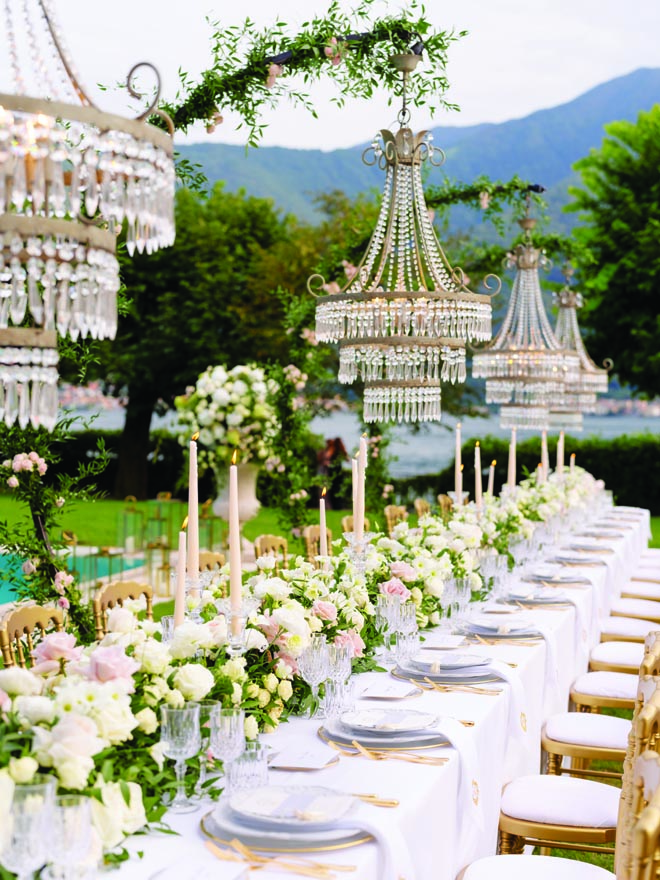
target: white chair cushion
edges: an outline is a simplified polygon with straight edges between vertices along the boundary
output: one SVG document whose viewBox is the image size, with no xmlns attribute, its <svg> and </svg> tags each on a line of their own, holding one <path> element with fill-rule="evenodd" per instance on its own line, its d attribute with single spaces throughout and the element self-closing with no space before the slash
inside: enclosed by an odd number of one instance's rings
<svg viewBox="0 0 660 880">
<path fill-rule="evenodd" d="M 550 856 L 498 855 L 483 858 L 471 864 L 463 874 L 463 880 L 559 880 L 615 880 L 615 875 L 605 869 L 591 864 L 570 859 Z"/>
<path fill-rule="evenodd" d="M 572 685 L 572 690 L 581 693 L 591 695 L 635 700 L 637 695 L 639 680 L 639 675 L 633 674 L 605 671 L 592 671 L 579 676 Z"/>
<path fill-rule="evenodd" d="M 644 656 L 644 647 L 643 643 L 621 642 L 612 641 L 602 643 L 593 648 L 590 655 L 592 661 L 629 666 L 638 670 Z"/>
<path fill-rule="evenodd" d="M 600 624 L 600 629 L 602 633 L 632 637 L 639 637 L 644 638 L 649 632 L 658 628 L 658 623 L 653 621 L 621 617 L 610 617 L 601 619 Z"/>
<path fill-rule="evenodd" d="M 501 812 L 512 818 L 555 825 L 598 828 L 616 828 L 620 791 L 617 787 L 593 781 L 562 776 L 528 775 L 514 780 L 504 788 L 501 804 Z"/>
<path fill-rule="evenodd" d="M 545 735 L 558 742 L 612 749 L 626 750 L 632 723 L 627 719 L 596 714 L 577 712 L 558 713 L 548 719 L 545 726 Z"/>
<path fill-rule="evenodd" d="M 655 560 L 660 566 L 660 548 L 646 548 L 641 555 L 641 560 Z"/>
<path fill-rule="evenodd" d="M 610 611 L 611 613 L 616 612 L 625 616 L 633 616 L 648 619 L 653 619 L 660 620 L 660 603 L 647 599 L 625 598 L 618 598 L 613 601 Z"/>
<path fill-rule="evenodd" d="M 637 596 L 642 596 L 648 599 L 655 599 L 656 601 L 660 601 L 660 583 L 655 583 L 639 581 L 629 581 L 622 587 L 622 592 L 629 593 L 633 593 Z"/>
</svg>

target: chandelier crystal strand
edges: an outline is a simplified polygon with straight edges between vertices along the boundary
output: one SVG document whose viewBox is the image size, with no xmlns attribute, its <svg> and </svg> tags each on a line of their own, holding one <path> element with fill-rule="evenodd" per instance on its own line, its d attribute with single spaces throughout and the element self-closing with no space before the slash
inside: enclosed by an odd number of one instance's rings
<svg viewBox="0 0 660 880">
<path fill-rule="evenodd" d="M 116 333 L 119 266 L 116 256 L 116 235 L 125 222 L 127 251 L 152 252 L 174 242 L 174 179 L 172 124 L 155 106 L 159 96 L 136 120 L 101 112 L 88 97 L 67 51 L 48 0 L 24 0 L 20 3 L 5 2 L 10 57 L 16 93 L 0 93 L 0 334 L 1 368 L 0 417 L 8 424 L 17 421 L 52 427 L 56 418 L 57 353 L 51 337 L 30 335 L 37 329 L 77 338 L 113 339 Z M 135 70 L 146 66 L 160 79 L 151 64 L 139 64 L 129 73 L 127 85 L 130 96 L 139 97 L 134 88 Z M 167 132 L 145 122 L 150 115 L 163 116 L 169 128 Z M 40 97 L 26 94 L 27 82 Z M 11 12 L 21 7 L 23 18 Z M 26 352 L 21 353 L 23 332 Z"/>
<path fill-rule="evenodd" d="M 508 266 L 517 268 L 508 309 L 502 325 L 493 342 L 473 355 L 473 377 L 486 379 L 486 403 L 500 406 L 500 423 L 503 428 L 515 427 L 530 430 L 548 430 L 550 410 L 562 404 L 567 384 L 576 382 L 581 368 L 576 351 L 570 351 L 557 340 L 550 326 L 543 302 L 539 279 L 539 267 L 545 267 L 548 262 L 542 252 L 532 245 L 530 238 L 536 220 L 527 216 L 519 222 L 525 232 L 525 242 L 517 246 L 508 258 Z"/>
<path fill-rule="evenodd" d="M 319 341 L 340 344 L 339 381 L 349 385 L 362 378 L 365 384 L 364 401 L 365 421 L 438 421 L 441 416 L 441 383 L 466 381 L 466 343 L 491 339 L 491 295 L 471 293 L 462 272 L 451 267 L 436 236 L 424 196 L 422 177 L 423 164 L 440 165 L 445 157 L 433 144 L 430 132 L 414 133 L 407 125 L 409 114 L 405 105 L 405 79 L 420 58 L 414 55 L 401 55 L 391 59 L 404 76 L 404 103 L 398 132 L 382 130 L 362 156 L 366 164 L 377 164 L 386 174 L 378 219 L 364 256 L 341 289 L 337 283 L 326 284 L 320 276 L 311 277 L 307 285 L 316 298 L 316 336 Z"/>
</svg>

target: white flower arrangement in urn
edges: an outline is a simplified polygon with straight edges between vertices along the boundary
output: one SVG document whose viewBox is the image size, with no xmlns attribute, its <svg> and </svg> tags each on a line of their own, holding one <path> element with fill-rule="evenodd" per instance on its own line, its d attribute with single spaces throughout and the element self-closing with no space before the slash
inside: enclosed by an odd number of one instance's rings
<svg viewBox="0 0 660 880">
<path fill-rule="evenodd" d="M 239 462 L 262 465 L 271 453 L 272 440 L 279 429 L 278 418 L 268 397 L 277 389 L 273 380 L 268 378 L 264 369 L 253 363 L 228 369 L 221 365 L 210 367 L 199 376 L 195 386 L 188 388 L 186 394 L 176 398 L 175 403 L 179 417 L 179 442 L 185 447 L 194 433 L 199 432 L 199 469 L 212 469 L 221 485 L 234 451 L 238 450 Z"/>
</svg>

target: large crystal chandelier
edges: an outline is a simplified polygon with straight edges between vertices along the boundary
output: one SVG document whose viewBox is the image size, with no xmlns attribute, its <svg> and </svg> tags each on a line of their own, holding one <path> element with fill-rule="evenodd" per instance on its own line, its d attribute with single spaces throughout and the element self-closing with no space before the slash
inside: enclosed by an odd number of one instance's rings
<svg viewBox="0 0 660 880">
<path fill-rule="evenodd" d="M 135 120 L 100 111 L 87 95 L 67 53 L 48 0 L 25 0 L 22 4 L 5 2 L 7 50 L 14 78 L 13 94 L 0 93 L 0 417 L 7 424 L 53 427 L 57 410 L 57 361 L 56 334 L 100 339 L 114 338 L 117 327 L 116 295 L 120 285 L 115 237 L 125 222 L 127 251 L 154 251 L 174 241 L 174 170 L 171 120 L 155 108 L 158 98 Z M 127 87 L 132 97 L 140 97 L 133 86 L 136 70 L 146 66 L 158 76 L 153 66 L 141 62 L 128 74 Z M 144 121 L 151 115 L 163 116 L 168 124 L 168 133 Z"/>
<path fill-rule="evenodd" d="M 576 353 L 579 359 L 580 369 L 576 383 L 567 382 L 563 401 L 560 406 L 554 407 L 550 414 L 551 425 L 560 429 L 578 431 L 582 430 L 584 413 L 595 412 L 597 395 L 608 391 L 608 371 L 597 366 L 590 357 L 583 342 L 578 324 L 577 311 L 583 304 L 582 295 L 569 286 L 574 270 L 568 265 L 565 270 L 566 285 L 555 296 L 555 302 L 558 307 L 558 315 L 555 330 L 555 336 L 562 347 Z"/>
<path fill-rule="evenodd" d="M 365 254 L 343 287 L 326 285 L 320 276 L 311 277 L 308 288 L 316 295 L 322 287 L 327 293 L 318 297 L 316 309 L 316 337 L 321 341 L 339 343 L 339 381 L 349 385 L 361 377 L 364 382 L 364 418 L 366 422 L 383 421 L 414 422 L 439 420 L 441 415 L 441 383 L 466 381 L 466 343 L 491 339 L 491 295 L 471 293 L 461 270 L 450 265 L 437 238 L 424 198 L 422 171 L 423 164 L 440 165 L 445 157 L 432 144 L 432 135 L 425 131 L 415 134 L 407 125 L 410 117 L 405 98 L 406 77 L 420 59 L 415 55 L 394 56 L 391 61 L 403 74 L 403 108 L 399 114 L 399 131 L 382 130 L 362 159 L 387 171 L 378 221 Z M 495 287 L 500 282 L 491 275 L 484 283 Z"/>
<path fill-rule="evenodd" d="M 549 428 L 549 411 L 563 399 L 566 383 L 577 382 L 580 367 L 578 355 L 558 342 L 550 326 L 543 302 L 539 279 L 539 268 L 548 265 L 545 256 L 531 241 L 531 234 L 536 221 L 528 215 L 519 221 L 525 233 L 525 241 L 517 246 L 508 256 L 507 265 L 516 271 L 511 297 L 503 324 L 494 340 L 486 347 L 473 355 L 473 377 L 486 379 L 486 403 L 500 405 L 500 423 L 503 428 L 542 430 Z"/>
</svg>

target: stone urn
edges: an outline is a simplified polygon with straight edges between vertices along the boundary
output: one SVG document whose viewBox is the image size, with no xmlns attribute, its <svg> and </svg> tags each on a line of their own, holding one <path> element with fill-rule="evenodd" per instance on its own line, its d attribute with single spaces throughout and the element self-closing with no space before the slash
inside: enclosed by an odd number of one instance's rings
<svg viewBox="0 0 660 880">
<path fill-rule="evenodd" d="M 260 467 L 251 462 L 237 464 L 238 497 L 239 519 L 242 524 L 256 516 L 261 506 L 256 495 L 256 485 Z M 227 480 L 213 504 L 213 512 L 228 522 L 229 514 L 229 486 Z"/>
</svg>

